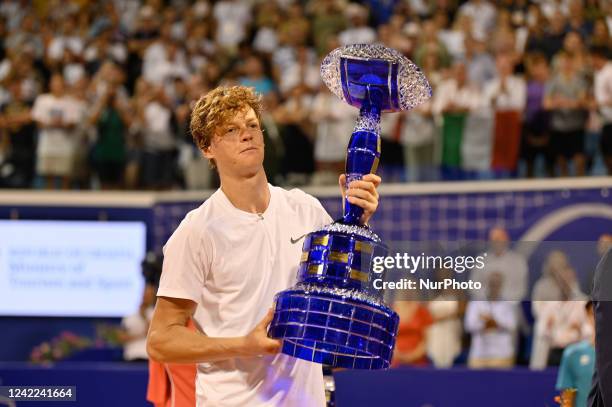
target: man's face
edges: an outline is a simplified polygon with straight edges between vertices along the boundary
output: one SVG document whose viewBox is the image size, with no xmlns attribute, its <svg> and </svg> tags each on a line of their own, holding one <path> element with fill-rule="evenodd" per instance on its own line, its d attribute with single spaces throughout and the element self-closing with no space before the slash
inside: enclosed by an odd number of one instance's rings
<svg viewBox="0 0 612 407">
<path fill-rule="evenodd" d="M 50 85 L 50 90 L 52 94 L 56 96 L 60 96 L 62 95 L 64 91 L 64 87 L 63 78 L 59 75 L 55 75 L 51 78 Z"/>
<path fill-rule="evenodd" d="M 505 229 L 497 227 L 492 229 L 489 233 L 489 238 L 491 246 L 494 252 L 499 255 L 503 254 L 509 246 L 509 237 Z"/>
<path fill-rule="evenodd" d="M 209 148 L 204 151 L 205 158 L 214 159 L 221 176 L 225 174 L 249 177 L 254 175 L 263 168 L 264 148 L 263 134 L 255 112 L 251 107 L 247 107 L 238 113 L 226 123 L 218 127 Z"/>
</svg>

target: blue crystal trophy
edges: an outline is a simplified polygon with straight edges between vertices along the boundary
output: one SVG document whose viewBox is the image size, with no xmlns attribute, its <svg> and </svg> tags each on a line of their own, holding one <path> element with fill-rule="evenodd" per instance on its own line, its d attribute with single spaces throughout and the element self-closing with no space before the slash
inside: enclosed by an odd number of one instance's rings
<svg viewBox="0 0 612 407">
<path fill-rule="evenodd" d="M 364 210 L 344 199 L 344 217 L 320 230 L 310 233 L 304 241 L 296 285 L 276 295 L 274 317 L 269 328 L 269 337 L 282 339 L 282 353 L 295 357 L 336 367 L 360 369 L 383 369 L 390 367 L 399 321 L 398 315 L 384 303 L 381 292 L 372 287 L 372 261 L 375 256 L 386 256 L 388 249 L 369 227 L 358 224 Z M 392 112 L 411 109 L 431 97 L 431 88 L 419 68 L 398 52 L 380 45 L 349 45 L 335 50 L 326 56 L 321 65 L 321 75 L 328 88 L 343 101 L 360 109 L 360 115 L 348 145 L 346 160 L 347 184 L 368 174 L 376 172 L 381 153 L 380 116 L 382 112 Z"/>
</svg>

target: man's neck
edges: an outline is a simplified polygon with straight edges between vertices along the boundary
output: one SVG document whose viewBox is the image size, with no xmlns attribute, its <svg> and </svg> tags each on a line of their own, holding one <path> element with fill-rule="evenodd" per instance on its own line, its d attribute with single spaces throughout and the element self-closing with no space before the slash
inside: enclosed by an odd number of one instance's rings
<svg viewBox="0 0 612 407">
<path fill-rule="evenodd" d="M 270 200 L 270 193 L 265 173 L 263 169 L 250 177 L 243 177 L 223 176 L 221 182 L 221 189 L 234 207 L 243 211 L 251 213 L 263 213 L 268 207 Z"/>
</svg>

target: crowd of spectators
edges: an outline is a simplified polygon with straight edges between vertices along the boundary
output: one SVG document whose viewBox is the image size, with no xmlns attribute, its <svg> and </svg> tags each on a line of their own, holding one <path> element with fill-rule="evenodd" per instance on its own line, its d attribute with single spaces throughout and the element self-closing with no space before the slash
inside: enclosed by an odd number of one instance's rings
<svg viewBox="0 0 612 407">
<path fill-rule="evenodd" d="M 491 230 L 483 268 L 474 267 L 469 273 L 469 280 L 481 283 L 481 289 L 462 290 L 449 286 L 430 292 L 422 289 L 398 291 L 393 302 L 400 319 L 393 365 L 433 366 L 443 368 L 465 364 L 471 368 L 511 368 L 517 365 L 523 365 L 535 370 L 559 366 L 565 350 L 572 345 L 591 340 L 594 332 L 592 316 L 586 307 L 591 286 L 592 273 L 588 266 L 572 264 L 570 253 L 577 250 L 569 246 L 549 251 L 544 255 L 541 270 L 529 266 L 523 253 L 512 248 L 506 230 L 496 227 Z M 600 258 L 612 245 L 612 234 L 603 234 L 594 248 L 594 258 Z M 435 278 L 441 282 L 458 277 L 455 271 L 445 268 L 436 271 Z"/>
<path fill-rule="evenodd" d="M 338 46 L 357 43 L 380 43 L 398 50 L 420 66 L 433 87 L 433 99 L 411 112 L 383 115 L 382 171 L 387 181 L 422 181 L 460 178 L 585 175 L 612 172 L 612 65 L 609 61 L 612 3 L 605 0 L 438 0 L 368 0 L 357 3 L 346 0 L 230 0 L 189 2 L 184 0 L 48 1 L 4 0 L 0 5 L 0 187 L 165 189 L 214 187 L 215 176 L 192 142 L 188 130 L 191 107 L 201 94 L 219 85 L 241 84 L 254 87 L 265 100 L 266 169 L 271 182 L 282 184 L 334 184 L 343 165 L 346 146 L 358 111 L 336 99 L 320 81 L 319 67 L 322 57 Z"/>
</svg>

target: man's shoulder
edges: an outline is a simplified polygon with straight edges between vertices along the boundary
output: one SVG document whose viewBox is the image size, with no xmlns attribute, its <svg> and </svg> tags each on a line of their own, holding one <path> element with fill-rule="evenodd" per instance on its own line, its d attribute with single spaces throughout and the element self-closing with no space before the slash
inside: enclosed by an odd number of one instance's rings
<svg viewBox="0 0 612 407">
<path fill-rule="evenodd" d="M 587 341 L 579 341 L 581 342 L 574 343 L 566 347 L 563 353 L 563 358 L 571 358 L 582 355 L 582 354 L 589 353 L 594 350 L 591 344 Z"/>
<path fill-rule="evenodd" d="M 318 199 L 302 190 L 297 188 L 293 188 L 289 190 L 282 188 L 283 187 L 271 186 L 282 198 L 285 201 L 291 206 L 309 206 L 319 208 L 321 208 L 321 204 Z"/>
<path fill-rule="evenodd" d="M 186 213 L 181 223 L 186 227 L 190 229 L 195 228 L 193 229 L 203 230 L 222 220 L 222 219 L 225 214 L 217 203 L 217 192 L 214 192 L 210 197 L 206 198 L 202 204 Z"/>
<path fill-rule="evenodd" d="M 612 62 L 607 62 L 604 66 L 601 71 L 601 73 L 607 76 L 612 76 Z"/>
<path fill-rule="evenodd" d="M 37 96 L 35 100 L 35 104 L 39 105 L 44 104 L 50 104 L 54 102 L 56 98 L 51 94 L 49 93 L 44 93 L 46 94 L 41 94 Z"/>
</svg>

